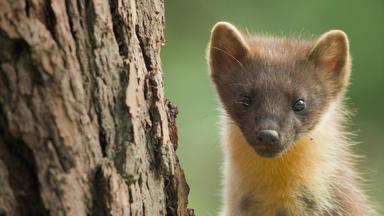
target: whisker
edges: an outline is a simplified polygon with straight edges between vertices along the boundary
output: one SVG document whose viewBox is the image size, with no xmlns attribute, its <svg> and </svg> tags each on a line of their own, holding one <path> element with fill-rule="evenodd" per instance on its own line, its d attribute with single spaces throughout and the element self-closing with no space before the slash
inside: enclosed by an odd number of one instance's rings
<svg viewBox="0 0 384 216">
<path fill-rule="evenodd" d="M 245 70 L 245 68 L 243 64 L 236 58 L 232 55 L 226 51 L 218 47 L 214 46 L 212 48 L 222 52 L 233 59 L 234 60 L 240 65 L 243 70 Z"/>
</svg>

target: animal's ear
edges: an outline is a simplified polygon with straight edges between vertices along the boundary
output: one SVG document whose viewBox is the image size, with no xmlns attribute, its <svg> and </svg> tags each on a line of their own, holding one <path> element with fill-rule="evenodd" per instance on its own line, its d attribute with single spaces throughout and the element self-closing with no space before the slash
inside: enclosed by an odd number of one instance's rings
<svg viewBox="0 0 384 216">
<path fill-rule="evenodd" d="M 349 77 L 350 73 L 350 68 L 349 45 L 347 35 L 342 31 L 337 30 L 333 30 L 323 34 L 316 42 L 313 48 L 310 53 L 310 60 L 314 62 L 316 66 L 320 69 L 321 73 L 325 73 L 326 78 L 331 81 L 338 89 L 336 90 L 343 90 L 348 84 Z"/>
<path fill-rule="evenodd" d="M 237 68 L 242 69 L 242 61 L 249 51 L 249 48 L 244 38 L 240 32 L 232 24 L 225 22 L 218 22 L 212 29 L 210 42 L 208 48 L 208 62 L 210 67 L 211 75 L 215 77 L 227 74 Z"/>
</svg>

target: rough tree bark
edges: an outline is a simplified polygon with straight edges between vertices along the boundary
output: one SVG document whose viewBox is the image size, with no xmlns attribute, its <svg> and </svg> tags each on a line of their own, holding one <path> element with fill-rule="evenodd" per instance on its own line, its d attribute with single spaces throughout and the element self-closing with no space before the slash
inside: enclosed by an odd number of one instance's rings
<svg viewBox="0 0 384 216">
<path fill-rule="evenodd" d="M 164 40 L 164 4 L 162 0 L 0 0 L 0 215 L 144 215 L 148 216 L 163 215 L 188 215 L 187 204 L 188 187 L 175 154 L 177 146 L 177 133 L 175 125 L 176 108 L 164 98 L 162 72 L 160 62 L 160 47 Z"/>
</svg>

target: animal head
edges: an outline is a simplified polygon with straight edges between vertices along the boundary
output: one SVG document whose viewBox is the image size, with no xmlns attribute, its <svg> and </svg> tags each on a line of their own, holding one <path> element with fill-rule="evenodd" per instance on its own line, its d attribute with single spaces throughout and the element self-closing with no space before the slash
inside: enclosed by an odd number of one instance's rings
<svg viewBox="0 0 384 216">
<path fill-rule="evenodd" d="M 303 135 L 312 131 L 327 111 L 331 103 L 341 97 L 347 86 L 350 72 L 350 61 L 347 35 L 341 31 L 333 30 L 325 33 L 316 39 L 302 39 L 256 36 L 252 37 L 244 35 L 231 24 L 224 22 L 219 22 L 213 27 L 208 50 L 208 62 L 210 69 L 210 74 L 224 109 L 231 119 L 241 130 L 246 140 L 254 149 L 258 155 L 265 157 L 275 157 L 282 154 L 290 147 Z"/>
</svg>

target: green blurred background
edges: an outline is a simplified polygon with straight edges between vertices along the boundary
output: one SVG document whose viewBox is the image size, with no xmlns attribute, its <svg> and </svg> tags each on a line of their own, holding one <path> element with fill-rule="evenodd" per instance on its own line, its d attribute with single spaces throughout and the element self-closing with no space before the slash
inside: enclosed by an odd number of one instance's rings
<svg viewBox="0 0 384 216">
<path fill-rule="evenodd" d="M 218 0 L 166 0 L 166 43 L 162 50 L 162 59 L 165 76 L 165 87 L 166 95 L 179 107 L 179 114 L 177 119 L 180 146 L 178 153 L 190 187 L 190 207 L 194 208 L 197 215 L 204 216 L 216 215 L 220 207 L 221 170 L 222 162 L 219 133 L 221 127 L 218 123 L 217 98 L 208 76 L 205 53 L 211 27 L 218 21 L 229 21 L 243 30 L 247 30 L 251 33 L 265 32 L 280 35 L 317 35 L 332 29 L 340 29 L 346 32 L 350 39 L 353 61 L 352 84 L 349 91 L 350 103 L 356 112 L 353 119 L 354 125 L 351 129 L 357 132 L 356 140 L 363 142 L 355 148 L 358 154 L 366 155 L 366 159 L 363 165 L 363 169 L 371 180 L 369 190 L 376 203 L 380 206 L 384 203 L 384 133 L 383 129 L 384 117 L 384 0 L 359 1 L 355 0 L 323 1 L 287 1 L 249 0 L 240 1 Z"/>
</svg>

